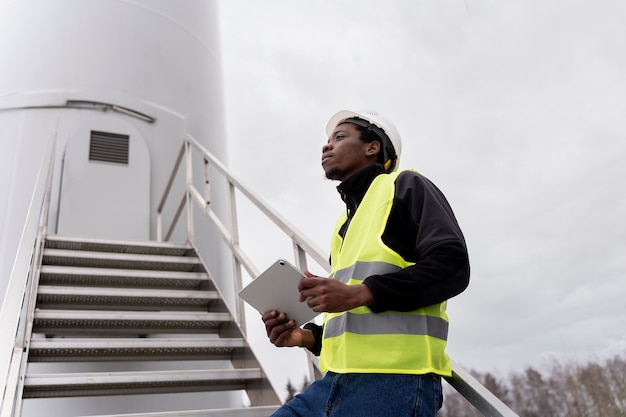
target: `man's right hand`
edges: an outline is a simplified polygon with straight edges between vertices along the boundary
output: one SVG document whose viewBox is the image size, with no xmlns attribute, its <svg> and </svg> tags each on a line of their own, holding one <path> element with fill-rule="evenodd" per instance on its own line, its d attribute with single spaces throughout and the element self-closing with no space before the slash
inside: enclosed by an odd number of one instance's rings
<svg viewBox="0 0 626 417">
<path fill-rule="evenodd" d="M 288 318 L 284 312 L 279 312 L 272 310 L 262 315 L 262 319 L 265 324 L 267 335 L 271 343 L 278 347 L 291 347 L 295 346 L 312 348 L 315 342 L 313 334 L 310 330 L 300 328 L 295 326 L 294 320 Z"/>
</svg>

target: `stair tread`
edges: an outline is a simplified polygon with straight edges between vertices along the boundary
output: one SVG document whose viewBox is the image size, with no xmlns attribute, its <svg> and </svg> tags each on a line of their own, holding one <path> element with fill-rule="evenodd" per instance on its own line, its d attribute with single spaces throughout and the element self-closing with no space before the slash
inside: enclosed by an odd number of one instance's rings
<svg viewBox="0 0 626 417">
<path fill-rule="evenodd" d="M 46 248 L 84 250 L 95 250 L 107 252 L 142 253 L 183 253 L 194 249 L 191 245 L 187 243 L 182 244 L 169 242 L 161 242 L 146 240 L 142 241 L 126 240 L 115 240 L 91 238 L 54 235 L 47 235 L 45 245 Z"/>
<path fill-rule="evenodd" d="M 149 311 L 89 310 L 67 310 L 41 309 L 35 311 L 33 329 L 33 333 L 43 333 L 53 335 L 104 334 L 140 334 L 144 335 L 158 333 L 188 333 L 217 332 L 224 324 L 232 322 L 232 318 L 229 313 L 196 311 Z"/>
<path fill-rule="evenodd" d="M 107 286 L 113 286 L 127 288 L 196 288 L 204 283 L 213 284 L 205 270 L 201 272 L 185 271 L 174 271 L 168 270 L 115 268 L 53 265 L 42 265 L 40 283 L 54 285 Z"/>
<path fill-rule="evenodd" d="M 231 379 L 255 379 L 262 376 L 261 370 L 257 368 L 243 368 L 241 369 L 232 369 L 184 370 L 146 371 L 104 372 L 70 373 L 26 374 L 24 386 L 30 388 L 35 387 L 69 385 L 73 386 L 82 385 L 120 384 L 165 383 L 192 381 L 215 381 Z"/>
<path fill-rule="evenodd" d="M 242 338 L 195 337 L 171 337 L 167 338 L 36 338 L 31 340 L 29 351 L 29 362 L 70 362 L 137 361 L 192 360 L 207 359 L 216 360 L 231 359 L 234 353 L 248 347 L 246 341 Z"/>
<path fill-rule="evenodd" d="M 32 339 L 30 346 L 31 351 L 39 349 L 105 349 L 116 348 L 133 349 L 154 348 L 158 347 L 163 348 L 208 348 L 217 347 L 238 348 L 246 346 L 244 338 L 231 338 L 181 337 L 179 338 L 145 338 L 141 339 L 133 338 L 73 338 L 51 339 Z"/>
<path fill-rule="evenodd" d="M 144 311 L 117 311 L 95 310 L 49 310 L 39 309 L 35 311 L 35 320 L 40 319 L 83 319 L 96 320 L 100 319 L 105 320 L 132 320 L 155 321 L 179 320 L 200 321 L 210 320 L 211 321 L 230 321 L 231 317 L 229 313 L 213 312 L 197 312 L 175 311 L 160 312 Z"/>
<path fill-rule="evenodd" d="M 39 398 L 106 395 L 123 395 L 170 392 L 219 391 L 241 390 L 245 389 L 248 382 L 257 381 L 265 377 L 260 368 L 244 368 L 240 369 L 180 370 L 155 371 L 65 373 L 39 374 L 26 374 L 24 381 L 24 398 Z"/>
<path fill-rule="evenodd" d="M 215 300 L 220 298 L 216 291 L 187 290 L 157 289 L 137 289 L 105 287 L 86 287 L 62 286 L 40 285 L 38 289 L 38 295 L 66 295 L 102 297 L 133 297 L 156 298 L 187 298 L 194 299 Z"/>
<path fill-rule="evenodd" d="M 179 279 L 206 279 L 209 275 L 205 272 L 183 271 L 138 270 L 134 269 L 104 268 L 67 266 L 59 265 L 43 265 L 41 269 L 41 274 L 60 274 L 83 275 L 87 276 L 92 275 L 99 276 L 103 275 L 112 276 L 124 276 L 147 277 L 176 278 Z"/>
<path fill-rule="evenodd" d="M 225 409 L 213 409 L 197 410 L 179 411 L 157 412 L 138 413 L 126 414 L 119 414 L 91 416 L 92 417 L 195 417 L 218 416 L 241 417 L 268 417 L 281 406 L 276 405 L 274 406 L 261 406 L 241 408 Z"/>
<path fill-rule="evenodd" d="M 108 252 L 86 251 L 55 249 L 44 249 L 43 254 L 44 258 L 50 258 L 52 257 L 70 259 L 74 260 L 79 259 L 112 260 L 142 262 L 140 261 L 169 263 L 192 264 L 200 264 L 200 260 L 194 256 L 179 256 L 152 254 L 120 253 Z"/>
<path fill-rule="evenodd" d="M 179 256 L 155 254 L 147 254 L 104 252 L 76 250 L 52 249 L 48 248 L 43 250 L 42 265 L 61 265 L 79 267 L 91 267 L 114 268 L 128 269 L 190 271 L 202 268 L 202 264 L 200 260 L 197 256 Z"/>
</svg>

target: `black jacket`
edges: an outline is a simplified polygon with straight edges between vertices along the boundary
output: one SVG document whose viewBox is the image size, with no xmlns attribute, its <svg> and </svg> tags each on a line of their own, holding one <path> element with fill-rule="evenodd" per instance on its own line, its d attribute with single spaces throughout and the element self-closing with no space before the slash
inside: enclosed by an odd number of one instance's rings
<svg viewBox="0 0 626 417">
<path fill-rule="evenodd" d="M 368 306 L 374 313 L 390 310 L 397 311 L 409 311 L 442 302 L 461 293 L 468 285 L 470 272 L 469 261 L 465 240 L 453 213 L 443 193 L 425 177 L 413 171 L 402 171 L 397 179 L 395 195 L 388 221 L 382 237 L 383 242 L 406 260 L 416 264 L 399 271 L 387 274 L 370 276 L 363 281 L 373 294 L 374 303 Z M 379 175 L 385 175 L 382 165 L 376 164 L 362 169 L 341 183 L 337 188 L 347 208 L 348 219 L 339 232 L 344 236 L 351 219 L 375 177 Z M 322 327 L 310 322 L 304 327 L 313 331 L 316 339 L 316 345 L 311 351 L 318 355 L 321 348 Z"/>
</svg>

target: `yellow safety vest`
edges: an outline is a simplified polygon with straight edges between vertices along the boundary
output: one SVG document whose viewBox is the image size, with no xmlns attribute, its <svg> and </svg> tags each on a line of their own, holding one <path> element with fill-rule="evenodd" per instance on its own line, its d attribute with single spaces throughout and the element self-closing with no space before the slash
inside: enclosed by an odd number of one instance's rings
<svg viewBox="0 0 626 417">
<path fill-rule="evenodd" d="M 452 375 L 450 361 L 444 350 L 446 345 L 448 326 L 446 311 L 446 302 L 407 312 L 389 311 L 375 314 L 367 307 L 359 307 L 346 312 L 325 314 L 322 349 L 320 356 L 320 366 L 323 371 L 329 370 L 338 373 L 370 373 L 419 374 L 434 373 L 446 376 Z M 383 243 L 382 236 L 392 207 L 397 173 L 381 174 L 374 179 L 353 217 L 343 239 L 338 232 L 347 219 L 345 213 L 338 219 L 331 243 L 331 258 L 332 262 L 331 277 L 349 285 L 358 285 L 369 276 L 397 271 L 413 264 L 404 260 L 400 255 Z"/>
</svg>

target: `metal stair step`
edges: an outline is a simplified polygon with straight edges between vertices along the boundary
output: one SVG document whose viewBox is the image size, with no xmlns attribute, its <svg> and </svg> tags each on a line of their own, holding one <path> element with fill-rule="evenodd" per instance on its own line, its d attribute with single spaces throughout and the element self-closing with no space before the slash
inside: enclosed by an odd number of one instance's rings
<svg viewBox="0 0 626 417">
<path fill-rule="evenodd" d="M 249 369 L 153 371 L 129 372 L 79 373 L 49 374 L 34 374 L 26 375 L 24 382 L 24 398 L 78 397 L 83 396 L 126 395 L 162 393 L 198 392 L 244 390 L 249 383 L 255 383 L 264 376 L 260 369 L 251 368 Z"/>
<path fill-rule="evenodd" d="M 89 416 L 92 417 L 204 417 L 217 416 L 240 417 L 268 417 L 279 408 L 279 404 L 275 406 L 261 406 L 236 409 L 219 409 L 197 410 L 166 412 L 155 412 L 143 413 L 123 414 L 107 415 Z"/>
<path fill-rule="evenodd" d="M 245 339 L 233 338 L 180 337 L 180 338 L 82 338 L 34 339 L 30 343 L 29 356 L 29 362 L 81 362 L 112 361 L 199 360 L 228 360 L 232 358 L 233 353 L 243 350 L 247 347 Z"/>
<path fill-rule="evenodd" d="M 202 265 L 198 257 L 192 256 L 145 255 L 141 254 L 117 253 L 86 251 L 79 251 L 56 249 L 44 249 L 42 265 L 56 265 L 85 267 L 108 268 L 141 269 L 153 269 L 173 271 L 192 271 L 198 268 Z"/>
<path fill-rule="evenodd" d="M 74 237 L 54 235 L 47 235 L 45 242 L 45 248 L 57 249 L 90 251 L 145 254 L 151 254 L 175 256 L 183 256 L 193 251 L 192 245 L 186 244 L 179 244 L 168 242 L 144 241 L 108 240 L 78 237 Z"/>
<path fill-rule="evenodd" d="M 170 311 L 166 312 L 140 311 L 64 310 L 48 310 L 36 309 L 34 317 L 33 332 L 52 335 L 91 334 L 140 334 L 144 335 L 158 333 L 190 333 L 217 332 L 223 324 L 231 322 L 232 318 L 229 313 L 189 312 Z"/>
<path fill-rule="evenodd" d="M 196 288 L 205 283 L 210 282 L 208 274 L 204 272 L 167 271 L 99 268 L 66 266 L 42 265 L 40 283 L 54 285 L 108 286 L 125 287 L 137 287 L 144 288 L 148 287 L 177 288 Z"/>
<path fill-rule="evenodd" d="M 146 289 L 133 288 L 74 287 L 42 285 L 38 287 L 37 301 L 39 308 L 47 309 L 52 308 L 77 308 L 90 309 L 126 307 L 130 310 L 157 308 L 161 310 L 173 309 L 200 310 L 207 311 L 212 303 L 221 301 L 219 294 L 215 291 Z"/>
</svg>

